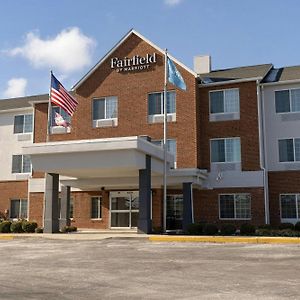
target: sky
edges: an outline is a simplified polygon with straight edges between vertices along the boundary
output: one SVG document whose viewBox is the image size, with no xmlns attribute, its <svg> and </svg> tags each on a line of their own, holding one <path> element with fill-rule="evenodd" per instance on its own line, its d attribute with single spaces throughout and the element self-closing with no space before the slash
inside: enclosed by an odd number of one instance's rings
<svg viewBox="0 0 300 300">
<path fill-rule="evenodd" d="M 132 28 L 163 49 L 167 48 L 169 53 L 189 67 L 193 68 L 193 57 L 197 55 L 210 54 L 212 59 L 212 70 L 267 63 L 273 63 L 275 67 L 300 65 L 300 20 L 299 16 L 300 0 L 149 0 L 1 0 L 0 17 L 0 98 L 7 98 L 31 95 L 49 92 L 50 69 L 68 90 L 78 81 Z"/>
</svg>

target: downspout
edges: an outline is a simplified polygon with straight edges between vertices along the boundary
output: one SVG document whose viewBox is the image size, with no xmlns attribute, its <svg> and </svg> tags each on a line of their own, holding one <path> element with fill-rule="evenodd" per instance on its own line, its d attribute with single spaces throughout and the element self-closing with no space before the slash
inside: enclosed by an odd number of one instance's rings
<svg viewBox="0 0 300 300">
<path fill-rule="evenodd" d="M 264 95 L 263 86 L 260 86 L 260 80 L 256 80 L 257 94 L 258 116 L 259 141 L 260 163 L 260 167 L 263 171 L 263 177 L 264 197 L 265 219 L 265 224 L 270 224 L 269 203 L 268 177 L 266 153 L 265 128 L 264 113 L 265 112 L 264 105 Z"/>
</svg>

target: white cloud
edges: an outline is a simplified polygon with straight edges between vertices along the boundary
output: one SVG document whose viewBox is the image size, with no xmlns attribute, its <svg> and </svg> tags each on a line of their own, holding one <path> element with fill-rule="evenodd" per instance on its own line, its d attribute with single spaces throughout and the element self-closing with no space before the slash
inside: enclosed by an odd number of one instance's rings
<svg viewBox="0 0 300 300">
<path fill-rule="evenodd" d="M 3 96 L 7 98 L 20 97 L 25 96 L 25 92 L 27 85 L 27 80 L 24 78 L 13 78 L 8 81 L 6 90 L 4 91 Z"/>
<path fill-rule="evenodd" d="M 12 56 L 17 56 L 19 55 L 25 58 L 36 68 L 47 68 L 66 73 L 70 73 L 74 71 L 80 70 L 84 67 L 90 65 L 92 57 L 92 51 L 96 44 L 93 39 L 81 33 L 80 28 L 74 27 L 62 31 L 53 38 L 43 39 L 35 32 L 29 32 L 26 36 L 25 42 L 23 46 L 12 49 L 8 51 L 8 54 Z"/>
<path fill-rule="evenodd" d="M 164 3 L 169 6 L 174 6 L 178 5 L 184 1 L 182 0 L 164 0 Z"/>
</svg>

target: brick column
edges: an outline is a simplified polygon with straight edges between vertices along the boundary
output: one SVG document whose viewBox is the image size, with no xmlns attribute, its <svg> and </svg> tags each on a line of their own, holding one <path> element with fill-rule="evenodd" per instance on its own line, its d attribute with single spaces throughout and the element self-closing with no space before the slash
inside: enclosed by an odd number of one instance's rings
<svg viewBox="0 0 300 300">
<path fill-rule="evenodd" d="M 45 199 L 44 222 L 44 233 L 55 233 L 59 232 L 59 215 L 58 198 L 59 178 L 59 174 L 49 173 L 47 175 L 46 173 L 45 186 Z"/>
<path fill-rule="evenodd" d="M 152 229 L 151 210 L 151 157 L 148 155 L 146 155 L 146 168 L 141 170 L 139 170 L 139 209 L 138 232 L 141 233 L 147 233 L 145 234 L 151 233 Z"/>
<path fill-rule="evenodd" d="M 65 226 L 70 226 L 70 186 L 62 186 L 61 189 L 61 193 L 60 210 L 60 214 L 59 227 L 61 231 Z"/>
<path fill-rule="evenodd" d="M 188 227 L 188 225 L 192 223 L 193 221 L 193 209 L 192 204 L 193 206 L 192 200 L 193 202 L 192 191 L 192 183 L 183 183 L 183 226 L 183 230 L 186 231 Z"/>
</svg>

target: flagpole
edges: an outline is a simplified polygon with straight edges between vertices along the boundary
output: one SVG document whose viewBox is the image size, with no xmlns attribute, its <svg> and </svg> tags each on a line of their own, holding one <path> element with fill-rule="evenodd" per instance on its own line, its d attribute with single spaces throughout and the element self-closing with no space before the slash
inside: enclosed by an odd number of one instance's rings
<svg viewBox="0 0 300 300">
<path fill-rule="evenodd" d="M 46 142 L 49 142 L 50 134 L 51 118 L 51 92 L 52 76 L 52 70 L 50 70 L 50 82 L 49 97 L 48 108 L 47 125 L 47 133 Z"/>
<path fill-rule="evenodd" d="M 166 233 L 167 227 L 167 175 L 167 83 L 168 77 L 167 60 L 168 56 L 167 53 L 167 49 L 165 49 L 165 59 L 164 57 L 165 64 L 164 93 L 164 103 L 163 108 L 164 106 L 164 135 L 163 139 L 164 159 L 163 182 L 163 232 Z"/>
</svg>

